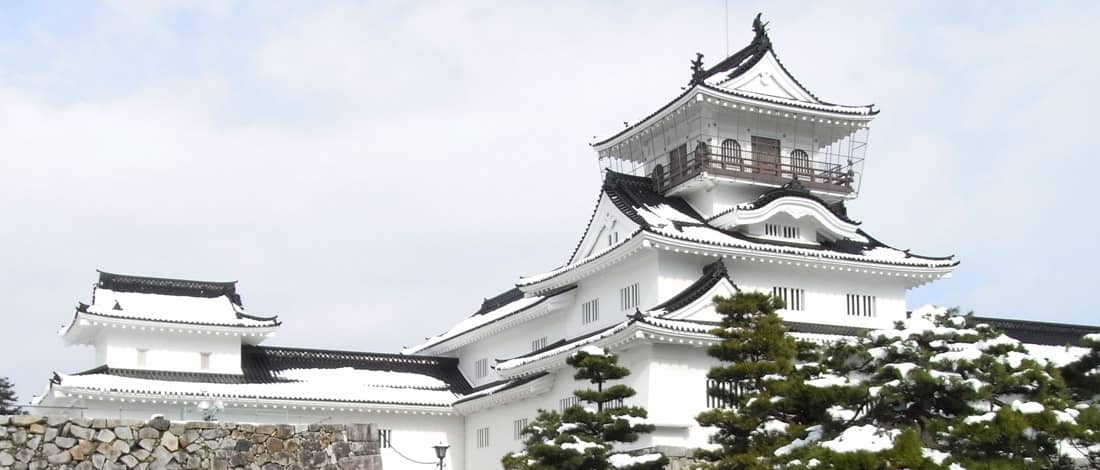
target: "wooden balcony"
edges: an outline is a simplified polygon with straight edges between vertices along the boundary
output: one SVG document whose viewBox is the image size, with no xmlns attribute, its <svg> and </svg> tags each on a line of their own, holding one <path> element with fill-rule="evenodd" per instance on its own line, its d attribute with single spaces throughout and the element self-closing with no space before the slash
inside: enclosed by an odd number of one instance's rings
<svg viewBox="0 0 1100 470">
<path fill-rule="evenodd" d="M 794 179 L 798 179 L 806 189 L 842 194 L 854 193 L 856 181 L 855 165 L 850 161 L 844 164 L 810 159 L 807 153 L 795 151 L 788 155 L 781 155 L 775 148 L 763 148 L 755 152 L 745 149 L 721 148 L 699 144 L 692 152 L 686 151 L 686 146 L 670 153 L 667 167 L 661 164 L 655 165 L 650 175 L 658 191 L 666 191 L 700 175 L 705 174 L 770 185 L 780 186 Z"/>
</svg>

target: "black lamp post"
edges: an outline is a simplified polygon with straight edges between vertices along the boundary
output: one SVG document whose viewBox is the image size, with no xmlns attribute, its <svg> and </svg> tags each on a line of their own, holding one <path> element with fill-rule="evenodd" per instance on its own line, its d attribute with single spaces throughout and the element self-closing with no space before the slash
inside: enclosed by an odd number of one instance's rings
<svg viewBox="0 0 1100 470">
<path fill-rule="evenodd" d="M 447 452 L 450 446 L 441 443 L 433 447 L 436 455 L 439 461 L 438 464 L 438 468 L 441 470 L 443 469 L 443 462 Z"/>
</svg>

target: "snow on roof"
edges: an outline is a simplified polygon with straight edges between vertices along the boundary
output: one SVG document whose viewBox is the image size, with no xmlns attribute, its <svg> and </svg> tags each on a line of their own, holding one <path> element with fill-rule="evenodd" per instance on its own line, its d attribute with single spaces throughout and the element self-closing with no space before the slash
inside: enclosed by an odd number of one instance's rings
<svg viewBox="0 0 1100 470">
<path fill-rule="evenodd" d="M 93 295 L 93 303 L 82 308 L 83 312 L 106 317 L 207 325 L 249 327 L 264 327 L 277 326 L 279 323 L 275 317 L 260 317 L 248 314 L 227 295 L 208 297 L 181 295 L 172 295 L 138 292 L 121 292 L 97 286 Z"/>
<path fill-rule="evenodd" d="M 550 292 L 544 295 L 525 297 L 506 303 L 495 309 L 485 312 L 480 312 L 463 320 L 442 334 L 428 338 L 425 342 L 419 345 L 402 349 L 403 354 L 414 354 L 468 333 L 505 318 L 522 312 L 539 304 L 548 299 L 564 292 L 569 289 Z"/>
<path fill-rule="evenodd" d="M 425 375 L 412 373 L 345 368 L 291 369 L 274 372 L 280 382 L 266 383 L 217 383 L 186 381 L 158 380 L 122 376 L 105 373 L 97 373 L 82 375 L 58 375 L 61 388 L 108 392 L 184 396 L 207 396 L 237 398 L 250 398 L 365 403 L 450 406 L 457 396 L 444 381 Z"/>
</svg>

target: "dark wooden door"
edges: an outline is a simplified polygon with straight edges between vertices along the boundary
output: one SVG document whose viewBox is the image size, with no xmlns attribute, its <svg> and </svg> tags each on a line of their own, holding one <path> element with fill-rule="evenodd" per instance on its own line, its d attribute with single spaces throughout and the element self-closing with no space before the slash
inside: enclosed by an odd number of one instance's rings
<svg viewBox="0 0 1100 470">
<path fill-rule="evenodd" d="M 751 136 L 751 143 L 752 147 L 751 151 L 755 172 L 764 174 L 779 175 L 780 163 L 780 143 L 777 139 L 755 136 Z"/>
</svg>

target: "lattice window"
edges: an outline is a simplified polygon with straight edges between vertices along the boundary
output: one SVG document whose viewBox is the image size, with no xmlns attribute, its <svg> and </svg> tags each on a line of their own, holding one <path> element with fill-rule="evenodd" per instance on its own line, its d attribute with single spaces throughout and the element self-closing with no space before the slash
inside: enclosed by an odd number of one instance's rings
<svg viewBox="0 0 1100 470">
<path fill-rule="evenodd" d="M 785 304 L 785 308 L 789 310 L 803 311 L 805 306 L 805 294 L 804 289 L 799 288 L 781 287 L 773 287 L 772 291 L 772 295 L 783 300 Z"/>
<path fill-rule="evenodd" d="M 522 418 L 514 421 L 514 440 L 523 440 L 524 435 L 524 431 L 528 425 L 528 418 Z"/>
<path fill-rule="evenodd" d="M 847 294 L 847 314 L 851 316 L 870 317 L 875 317 L 877 314 L 877 301 L 876 297 L 872 295 L 852 294 Z"/>
<path fill-rule="evenodd" d="M 547 338 L 544 336 L 532 341 L 531 344 L 531 351 L 537 351 L 546 347 L 547 343 Z"/>
<path fill-rule="evenodd" d="M 639 302 L 639 283 L 635 283 L 620 289 L 620 298 L 621 310 L 626 311 L 637 309 Z"/>
<path fill-rule="evenodd" d="M 381 448 L 390 448 L 392 440 L 392 429 L 380 429 L 378 430 L 379 434 L 379 440 Z"/>
<path fill-rule="evenodd" d="M 721 144 L 721 158 L 720 163 L 723 168 L 735 167 L 741 165 L 741 147 L 738 141 L 734 139 L 724 139 Z"/>
<path fill-rule="evenodd" d="M 765 226 L 765 235 L 773 237 L 791 239 L 800 239 L 800 227 L 787 225 L 766 223 Z"/>
<path fill-rule="evenodd" d="M 476 431 L 476 444 L 477 448 L 487 448 L 490 444 L 490 427 L 485 427 L 483 428 L 478 428 Z"/>
<path fill-rule="evenodd" d="M 577 405 L 578 403 L 578 397 L 574 396 L 564 398 L 560 399 L 559 403 L 560 407 L 560 412 L 564 412 L 567 409 Z"/>
<path fill-rule="evenodd" d="M 483 358 L 475 361 L 475 378 L 483 378 L 487 376 L 489 368 L 488 365 L 488 358 Z"/>
<path fill-rule="evenodd" d="M 593 299 L 582 304 L 582 324 L 586 325 L 594 322 L 599 319 L 599 299 Z"/>
</svg>

